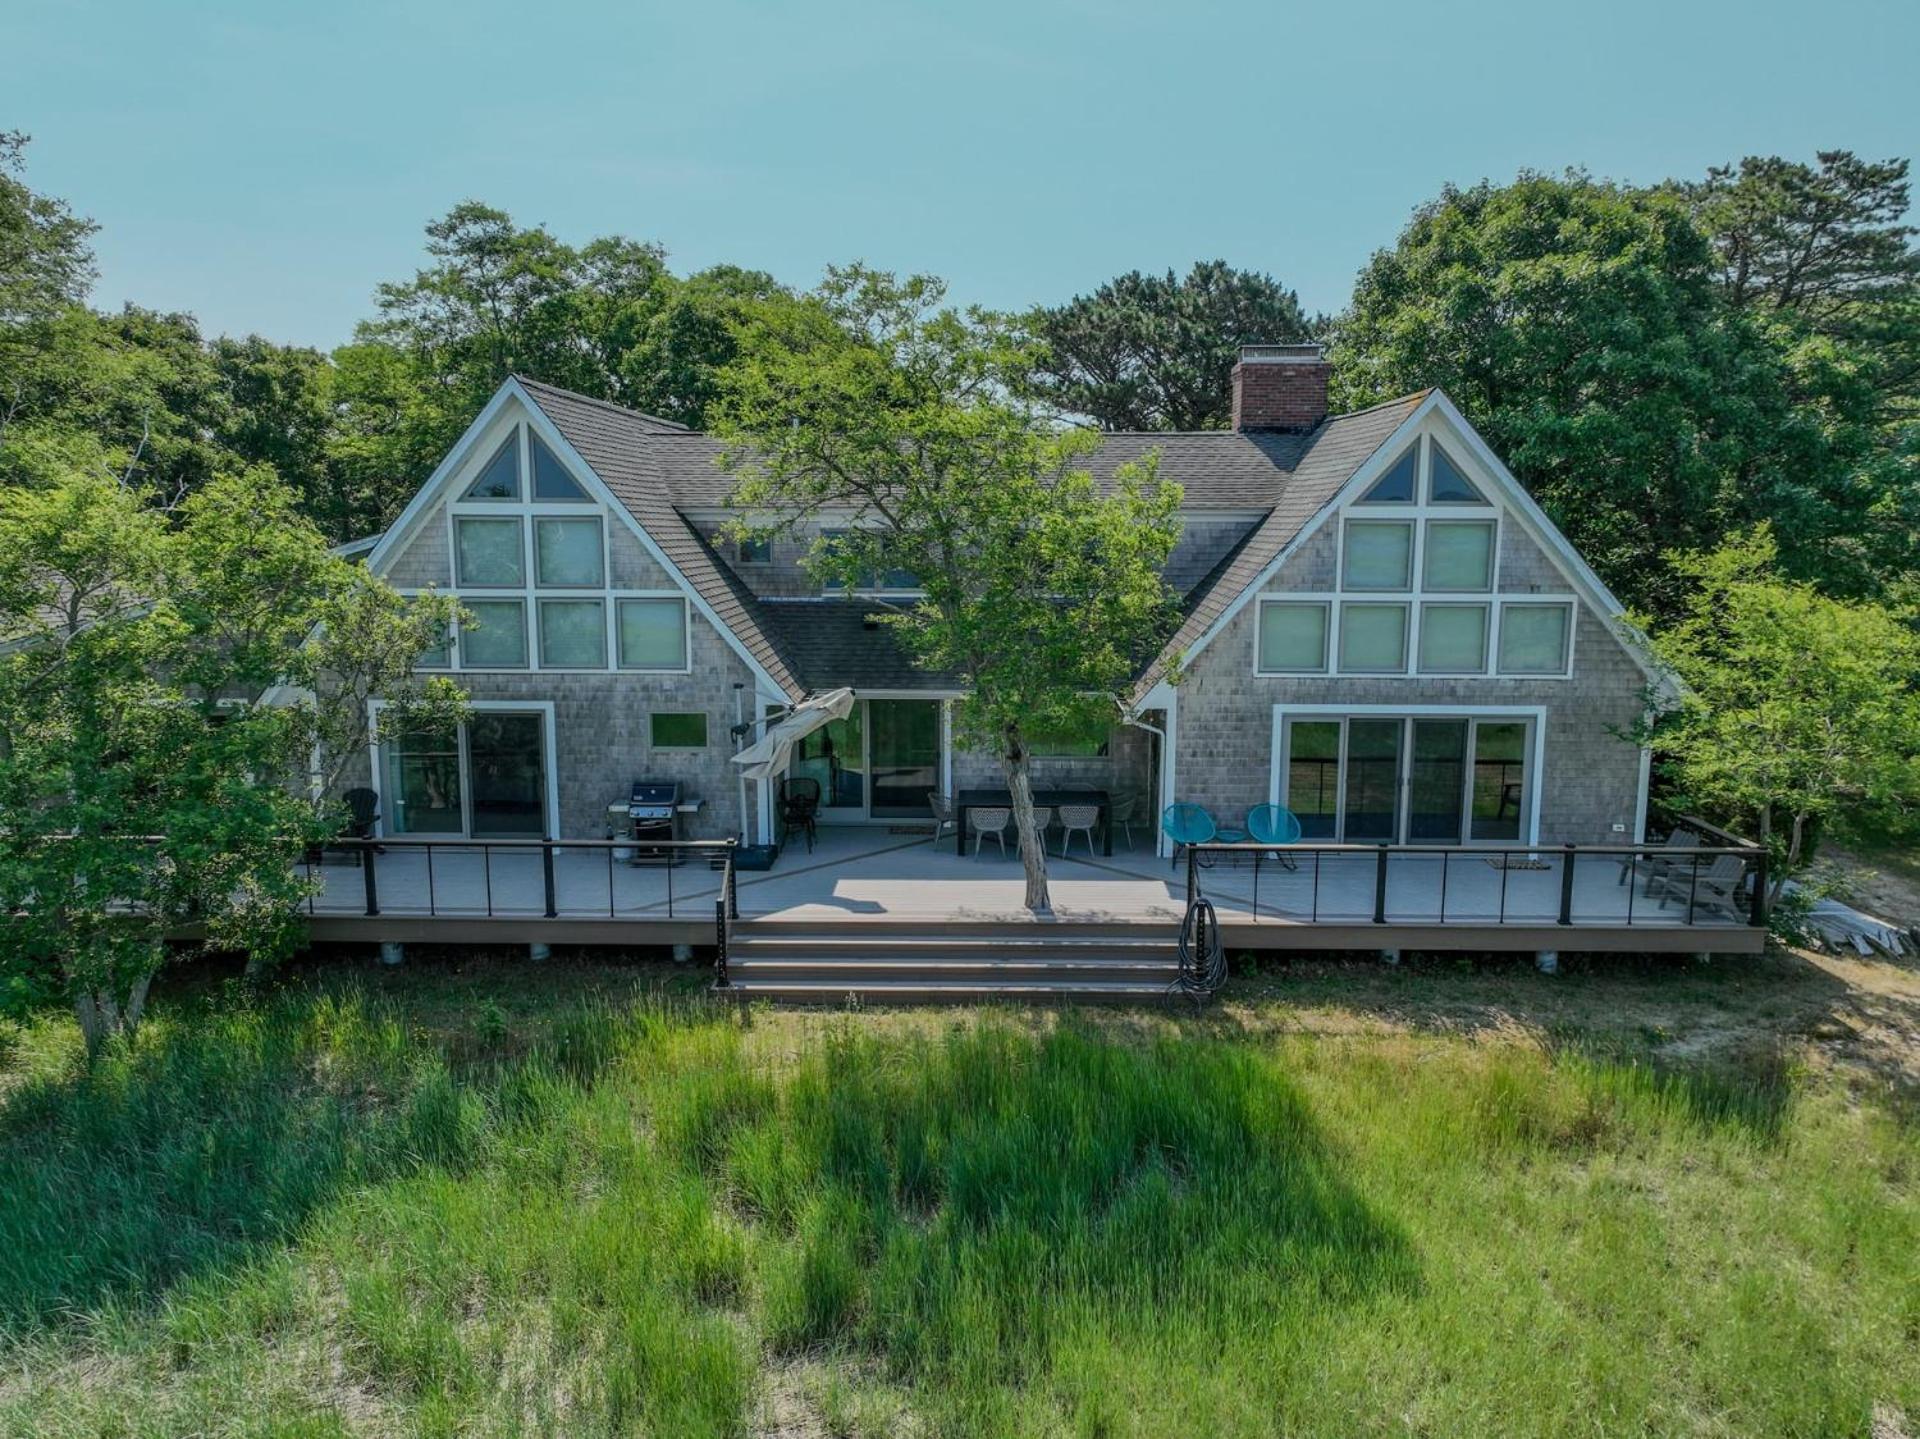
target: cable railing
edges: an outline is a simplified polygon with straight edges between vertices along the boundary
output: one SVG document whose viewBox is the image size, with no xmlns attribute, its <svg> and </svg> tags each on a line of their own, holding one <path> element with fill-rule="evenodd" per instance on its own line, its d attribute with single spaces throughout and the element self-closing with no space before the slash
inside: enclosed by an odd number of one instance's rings
<svg viewBox="0 0 1920 1439">
<path fill-rule="evenodd" d="M 677 918 L 704 911 L 705 901 L 720 904 L 727 919 L 737 918 L 733 840 L 573 840 L 394 837 L 374 839 L 335 839 L 303 860 L 311 891 L 306 904 L 309 916 L 543 918 Z"/>
<path fill-rule="evenodd" d="M 1752 845 L 1369 844 L 1302 842 L 1278 846 L 1248 841 L 1185 845 L 1187 905 L 1209 898 L 1222 908 L 1304 923 L 1568 926 L 1767 926 L 1767 852 Z"/>
</svg>

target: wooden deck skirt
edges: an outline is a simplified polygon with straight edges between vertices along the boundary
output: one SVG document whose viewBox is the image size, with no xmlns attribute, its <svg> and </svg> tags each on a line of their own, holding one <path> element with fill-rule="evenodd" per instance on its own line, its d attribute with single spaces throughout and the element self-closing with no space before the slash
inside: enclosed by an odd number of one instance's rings
<svg viewBox="0 0 1920 1439">
<path fill-rule="evenodd" d="M 1703 849 L 1650 887 L 1657 848 L 1535 849 L 1311 846 L 1277 850 L 1207 851 L 1173 865 L 1144 848 L 1102 856 L 1048 856 L 1054 914 L 1037 918 L 1023 909 L 1024 875 L 1018 858 L 957 856 L 926 833 L 823 827 L 815 851 L 790 845 L 770 871 L 734 873 L 739 930 L 975 932 L 1015 925 L 1061 935 L 1165 933 L 1170 945 L 1186 912 L 1190 882 L 1215 905 L 1226 941 L 1235 949 L 1691 952 L 1759 953 L 1765 928 L 1714 904 L 1712 886 L 1698 886 L 1719 852 Z M 630 846 L 594 841 L 388 840 L 366 848 L 367 869 L 351 847 L 308 867 L 317 887 L 308 920 L 314 941 L 574 943 L 599 945 L 712 944 L 726 876 L 724 843 L 686 844 L 679 864 L 630 863 Z"/>
</svg>

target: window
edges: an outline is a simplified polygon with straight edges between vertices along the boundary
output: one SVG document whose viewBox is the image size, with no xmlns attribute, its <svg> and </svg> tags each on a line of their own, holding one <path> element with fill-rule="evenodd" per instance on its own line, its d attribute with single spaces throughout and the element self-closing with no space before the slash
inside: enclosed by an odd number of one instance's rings
<svg viewBox="0 0 1920 1439">
<path fill-rule="evenodd" d="M 1464 521 L 1436 520 L 1427 523 L 1424 565 L 1424 588 L 1429 591 L 1468 592 L 1490 592 L 1493 584 L 1495 524 L 1490 521 Z"/>
<path fill-rule="evenodd" d="M 1357 673 L 1402 673 L 1406 670 L 1407 606 L 1403 604 L 1347 603 L 1342 606 L 1340 618 L 1340 667 L 1343 671 Z"/>
<path fill-rule="evenodd" d="M 529 439 L 533 475 L 532 496 L 536 501 L 571 502 L 588 502 L 588 496 L 582 491 L 563 465 L 538 436 L 529 432 Z"/>
<path fill-rule="evenodd" d="M 518 434 L 517 428 L 509 436 L 461 498 L 467 500 L 500 501 L 517 501 L 520 497 Z"/>
<path fill-rule="evenodd" d="M 1503 607 L 1499 638 L 1499 671 L 1504 674 L 1528 674 L 1561 675 L 1568 669 L 1571 607 L 1563 604 L 1511 604 Z"/>
<path fill-rule="evenodd" d="M 737 559 L 741 564 L 766 564 L 772 561 L 772 538 L 768 536 L 749 536 L 739 540 L 737 546 Z"/>
<path fill-rule="evenodd" d="M 1421 615 L 1418 668 L 1425 674 L 1484 674 L 1487 658 L 1488 607 L 1483 605 L 1428 604 L 1422 607 Z"/>
<path fill-rule="evenodd" d="M 1343 588 L 1353 590 L 1384 591 L 1406 591 L 1412 588 L 1413 524 L 1409 521 L 1347 521 L 1343 544 Z"/>
<path fill-rule="evenodd" d="M 475 625 L 460 638 L 462 667 L 466 669 L 498 668 L 525 669 L 528 662 L 524 601 L 468 598 L 461 602 L 471 615 Z"/>
<path fill-rule="evenodd" d="M 443 630 L 438 644 L 421 652 L 415 662 L 416 669 L 445 669 L 451 666 L 451 639 L 449 634 Z"/>
<path fill-rule="evenodd" d="M 876 574 L 871 566 L 864 566 L 856 576 L 854 588 L 861 591 L 913 591 L 921 588 L 917 576 L 908 570 L 897 568 L 885 569 Z M 843 529 L 829 529 L 821 531 L 822 548 L 832 548 L 850 533 Z M 838 589 L 838 585 L 829 585 L 829 590 Z"/>
<path fill-rule="evenodd" d="M 1419 447 L 1416 441 L 1355 503 L 1367 504 L 1410 503 L 1414 502 Z"/>
<path fill-rule="evenodd" d="M 688 669 L 685 602 L 675 598 L 619 599 L 617 606 L 619 664 L 622 668 L 679 671 Z"/>
<path fill-rule="evenodd" d="M 1259 610 L 1257 670 L 1261 673 L 1317 673 L 1326 671 L 1328 655 L 1328 607 L 1325 603 L 1268 601 L 1261 604 Z"/>
<path fill-rule="evenodd" d="M 1461 472 L 1438 444 L 1434 443 L 1431 450 L 1431 473 L 1429 485 L 1430 502 L 1437 504 L 1485 504 L 1486 501 L 1480 492 Z"/>
<path fill-rule="evenodd" d="M 650 741 L 654 749 L 694 749 L 707 747 L 707 716 L 704 712 L 686 713 L 667 713 L 655 712 L 650 715 Z"/>
<path fill-rule="evenodd" d="M 524 584 L 525 576 L 521 520 L 517 518 L 483 518 L 461 517 L 456 520 L 457 575 L 461 586 L 517 587 Z"/>
<path fill-rule="evenodd" d="M 537 582 L 543 586 L 576 587 L 600 587 L 604 581 L 602 527 L 599 518 L 569 518 L 535 518 L 535 557 Z"/>
<path fill-rule="evenodd" d="M 602 669 L 606 667 L 604 606 L 601 600 L 542 600 L 538 601 L 541 668 Z"/>
</svg>

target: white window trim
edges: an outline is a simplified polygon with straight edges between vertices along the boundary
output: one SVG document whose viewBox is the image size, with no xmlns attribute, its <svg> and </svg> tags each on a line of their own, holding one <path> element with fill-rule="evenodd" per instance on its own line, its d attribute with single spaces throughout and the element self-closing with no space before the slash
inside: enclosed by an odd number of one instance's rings
<svg viewBox="0 0 1920 1439">
<path fill-rule="evenodd" d="M 1492 644 L 1495 625 L 1494 606 L 1484 598 L 1456 601 L 1428 601 L 1421 604 L 1418 613 L 1418 628 L 1411 641 L 1413 650 L 1412 665 L 1416 675 L 1427 677 L 1474 677 L 1486 675 L 1492 663 Z M 1478 609 L 1486 615 L 1482 630 L 1481 661 L 1477 669 L 1434 669 L 1425 667 L 1421 659 L 1426 614 L 1432 609 Z"/>
<path fill-rule="evenodd" d="M 1539 843 L 1541 804 L 1546 785 L 1545 767 L 1547 710 L 1544 705 L 1296 704 L 1282 702 L 1273 705 L 1270 735 L 1270 769 L 1268 803 L 1285 806 L 1285 724 L 1291 719 L 1397 718 L 1407 720 L 1422 718 L 1456 718 L 1495 721 L 1524 721 L 1530 724 L 1525 835 L 1515 843 L 1536 847 Z M 1345 775 L 1345 739 L 1343 734 L 1337 792 L 1343 792 Z M 1469 849 L 1503 843 L 1463 838 L 1457 847 Z M 1397 781 L 1403 793 L 1409 778 L 1403 755 L 1402 772 Z M 1470 837 L 1470 814 L 1462 829 Z"/>
<path fill-rule="evenodd" d="M 1401 677 L 1407 675 L 1413 660 L 1414 643 L 1418 612 L 1410 600 L 1393 595 L 1382 598 L 1346 598 L 1337 607 L 1339 621 L 1343 624 L 1345 612 L 1350 608 L 1392 608 L 1400 610 L 1404 616 L 1402 634 L 1402 653 L 1399 668 L 1375 669 L 1349 669 L 1344 666 L 1343 645 L 1343 629 L 1333 637 L 1332 644 L 1336 673 L 1357 677 Z"/>
<path fill-rule="evenodd" d="M 568 502 L 573 512 L 557 515 L 530 508 L 528 515 L 531 559 L 536 568 L 538 563 L 537 533 L 542 520 L 569 520 L 576 523 L 593 522 L 599 526 L 601 542 L 601 580 L 592 584 L 568 584 L 540 580 L 536 569 L 529 571 L 531 588 L 536 589 L 598 594 L 610 588 L 610 546 L 608 541 L 606 516 L 597 509 L 590 513 L 583 512 L 578 501 Z M 563 502 L 542 502 L 548 504 Z"/>
<path fill-rule="evenodd" d="M 538 592 L 533 595 L 532 620 L 537 663 L 536 668 L 544 672 L 563 673 L 610 673 L 608 604 L 603 591 L 587 591 L 573 590 L 554 593 Z M 541 613 L 548 604 L 597 604 L 601 611 L 602 660 L 599 665 L 561 665 L 548 663 L 544 651 L 544 629 L 540 621 Z"/>
<path fill-rule="evenodd" d="M 559 791 L 555 704 L 552 700 L 468 700 L 469 711 L 507 713 L 538 713 L 542 718 L 546 835 L 551 838 L 559 838 Z M 376 795 L 379 817 L 377 838 L 394 838 L 388 826 L 390 812 L 386 787 L 384 745 L 375 739 L 379 713 L 389 703 L 379 698 L 368 701 L 369 754 L 371 773 L 370 786 Z M 461 793 L 461 833 L 423 837 L 453 839 L 471 838 L 470 764 L 465 723 L 459 725 L 457 739 Z M 521 837 L 504 837 L 498 842 L 505 844 L 534 842 Z"/>
<path fill-rule="evenodd" d="M 1261 678 L 1326 678 L 1430 680 L 1468 678 L 1511 684 L 1571 681 L 1577 670 L 1578 601 L 1572 596 L 1437 593 L 1424 596 L 1362 591 L 1353 593 L 1272 591 L 1258 596 L 1257 603 L 1316 603 L 1330 606 L 1329 667 L 1321 672 L 1261 670 L 1257 616 L 1252 638 L 1251 674 Z M 1498 671 L 1499 626 L 1504 612 L 1512 607 L 1552 605 L 1571 609 L 1566 668 L 1559 672 L 1502 673 Z M 1340 610 L 1348 604 L 1396 604 L 1410 608 L 1406 663 L 1404 669 L 1391 671 L 1342 669 L 1340 665 L 1339 642 Z M 1490 611 L 1486 666 L 1480 671 L 1421 671 L 1418 667 L 1418 644 L 1422 611 L 1427 606 L 1486 606 Z"/>
<path fill-rule="evenodd" d="M 692 754 L 705 752 L 713 747 L 713 717 L 707 710 L 694 708 L 680 709 L 650 708 L 647 712 L 648 731 L 647 736 L 647 745 L 650 752 L 673 754 Z M 706 726 L 706 738 L 700 745 L 676 745 L 656 743 L 653 738 L 653 722 L 657 715 L 680 716 L 700 714 Z"/>
<path fill-rule="evenodd" d="M 1410 507 L 1394 505 L 1390 514 L 1341 515 L 1336 571 L 1336 587 L 1342 594 L 1399 597 L 1415 594 L 1421 577 L 1423 526 Z M 1380 527 L 1395 526 L 1408 530 L 1407 585 L 1398 588 L 1364 589 L 1348 585 L 1346 569 L 1346 540 L 1354 527 Z"/>
<path fill-rule="evenodd" d="M 536 639 L 531 630 L 535 620 L 528 603 L 528 594 L 524 591 L 471 591 L 463 593 L 452 592 L 457 601 L 500 602 L 515 602 L 521 606 L 523 647 L 527 660 L 520 666 L 491 664 L 469 665 L 465 664 L 464 635 L 468 632 L 462 628 L 455 634 L 452 650 L 453 669 L 441 672 L 464 673 L 526 674 L 535 670 Z"/>
<path fill-rule="evenodd" d="M 1443 514 L 1427 514 L 1421 521 L 1418 545 L 1421 569 L 1415 591 L 1424 595 L 1454 595 L 1472 597 L 1491 595 L 1498 591 L 1501 531 L 1497 515 L 1475 514 Z M 1430 526 L 1435 523 L 1450 526 L 1473 525 L 1484 527 L 1491 532 L 1488 565 L 1489 583 L 1485 588 L 1467 589 L 1440 589 L 1430 585 L 1427 570 L 1427 542 Z"/>
</svg>

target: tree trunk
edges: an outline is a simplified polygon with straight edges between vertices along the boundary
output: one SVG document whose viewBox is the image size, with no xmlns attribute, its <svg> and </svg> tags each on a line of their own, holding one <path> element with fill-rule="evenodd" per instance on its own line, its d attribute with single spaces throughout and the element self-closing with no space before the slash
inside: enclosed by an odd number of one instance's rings
<svg viewBox="0 0 1920 1439">
<path fill-rule="evenodd" d="M 154 974 L 150 972 L 135 980 L 124 998 L 109 988 L 80 989 L 75 993 L 74 1004 L 76 1018 L 82 1031 L 87 1065 L 91 1069 L 115 1034 L 132 1039 L 142 1018 Z"/>
<path fill-rule="evenodd" d="M 1030 756 L 1018 731 L 1010 726 L 1006 733 L 1006 743 L 1001 759 L 1011 796 L 1015 825 L 1026 877 L 1025 907 L 1036 914 L 1051 914 L 1043 835 L 1037 824 L 1029 771 Z"/>
</svg>

